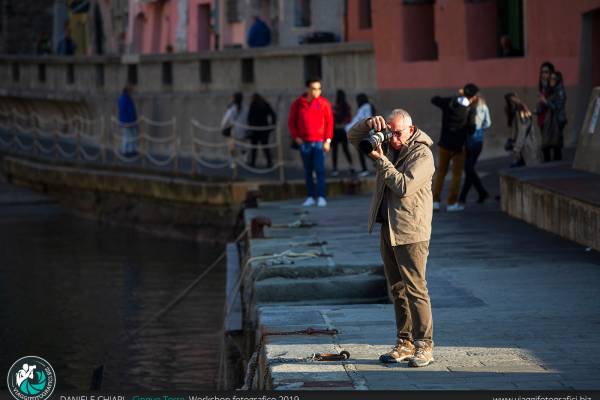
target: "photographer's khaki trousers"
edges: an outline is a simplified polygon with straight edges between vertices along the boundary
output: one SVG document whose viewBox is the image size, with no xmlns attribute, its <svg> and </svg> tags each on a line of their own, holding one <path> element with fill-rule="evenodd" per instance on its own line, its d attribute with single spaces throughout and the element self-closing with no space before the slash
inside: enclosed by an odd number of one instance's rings
<svg viewBox="0 0 600 400">
<path fill-rule="evenodd" d="M 382 224 L 380 247 L 388 288 L 394 304 L 398 339 L 421 340 L 433 345 L 432 336 L 433 327 L 431 305 L 425 278 L 427 257 L 429 253 L 429 241 L 408 244 L 392 247 L 390 240 L 387 222 Z"/>
</svg>

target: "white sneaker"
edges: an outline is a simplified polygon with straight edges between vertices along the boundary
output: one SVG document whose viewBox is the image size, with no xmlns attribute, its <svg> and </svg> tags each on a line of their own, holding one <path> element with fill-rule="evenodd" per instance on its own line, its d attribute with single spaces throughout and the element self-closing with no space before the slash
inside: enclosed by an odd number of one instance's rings
<svg viewBox="0 0 600 400">
<path fill-rule="evenodd" d="M 307 197 L 305 201 L 303 202 L 302 206 L 305 207 L 315 206 L 315 202 L 314 198 L 310 197 Z"/>
<path fill-rule="evenodd" d="M 433 211 L 439 211 L 441 207 L 440 202 L 433 202 Z"/>
<path fill-rule="evenodd" d="M 327 202 L 325 198 L 323 197 L 319 197 L 317 202 L 317 206 L 320 207 L 325 207 L 327 206 Z"/>
<path fill-rule="evenodd" d="M 463 204 L 459 203 L 455 203 L 451 205 L 448 205 L 447 207 L 447 211 L 450 212 L 457 212 L 462 211 L 466 208 L 465 207 Z"/>
<path fill-rule="evenodd" d="M 365 177 L 370 175 L 370 172 L 368 170 L 364 170 L 359 173 L 358 174 L 359 177 Z"/>
</svg>

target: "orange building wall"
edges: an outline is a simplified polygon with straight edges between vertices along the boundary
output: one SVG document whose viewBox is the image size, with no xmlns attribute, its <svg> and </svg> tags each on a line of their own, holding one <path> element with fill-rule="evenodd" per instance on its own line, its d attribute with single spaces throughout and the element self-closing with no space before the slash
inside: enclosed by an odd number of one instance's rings
<svg viewBox="0 0 600 400">
<path fill-rule="evenodd" d="M 546 60 L 553 62 L 563 73 L 566 85 L 577 85 L 579 76 L 579 55 L 582 14 L 600 7 L 600 0 L 567 1 L 563 0 L 524 0 L 524 19 L 525 57 L 513 58 L 489 58 L 479 59 L 478 55 L 490 53 L 489 45 L 495 48 L 496 44 L 476 42 L 486 34 L 486 26 L 481 24 L 467 29 L 468 17 L 476 18 L 477 14 L 467 8 L 475 6 L 460 0 L 437 0 L 434 5 L 435 37 L 438 54 L 438 60 L 410 61 L 410 35 L 419 29 L 406 29 L 406 23 L 418 24 L 419 20 L 412 17 L 408 18 L 402 0 L 372 0 L 373 38 L 377 72 L 377 84 L 379 89 L 456 88 L 467 82 L 474 82 L 483 87 L 533 86 L 537 83 L 539 65 Z M 359 37 L 351 22 L 358 24 L 358 0 L 348 0 L 349 41 Z"/>
<path fill-rule="evenodd" d="M 373 35 L 372 29 L 360 29 L 359 22 L 359 0 L 347 0 L 346 27 L 347 41 L 355 41 L 359 42 L 372 41 Z"/>
</svg>

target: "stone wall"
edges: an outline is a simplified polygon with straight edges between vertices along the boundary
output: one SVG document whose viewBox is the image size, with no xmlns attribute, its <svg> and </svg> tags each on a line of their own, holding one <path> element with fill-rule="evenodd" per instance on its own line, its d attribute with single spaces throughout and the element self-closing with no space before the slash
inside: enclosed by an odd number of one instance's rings
<svg viewBox="0 0 600 400">
<path fill-rule="evenodd" d="M 580 133 L 573 167 L 577 169 L 586 170 L 600 175 L 600 87 L 596 87 L 592 92 L 587 108 L 586 116 Z"/>
<path fill-rule="evenodd" d="M 309 45 L 291 48 L 234 50 L 207 53 L 112 57 L 5 57 L 0 63 L 0 108 L 7 110 L 15 108 L 23 113 L 34 112 L 49 117 L 58 114 L 64 117 L 73 112 L 91 119 L 102 116 L 108 120 L 117 113 L 116 99 L 128 78 L 128 70 L 137 69 L 137 84 L 134 96 L 139 114 L 160 121 L 175 118 L 177 134 L 181 139 L 181 153 L 188 154 L 191 146 L 191 118 L 206 125 L 218 126 L 234 91 L 243 91 L 247 105 L 252 93 L 259 92 L 272 104 L 279 116 L 280 133 L 283 137 L 284 158 L 292 162 L 299 162 L 297 155 L 289 146 L 290 142 L 287 130 L 287 116 L 291 102 L 304 91 L 305 69 L 305 56 L 318 56 L 321 60 L 321 71 L 324 81 L 324 95 L 333 101 L 336 89 L 344 88 L 352 99 L 358 92 L 375 93 L 375 68 L 371 45 L 363 43 Z M 242 82 L 242 59 L 253 59 L 254 82 Z M 212 140 L 222 140 L 220 132 L 204 132 L 195 130 L 196 137 Z M 210 63 L 210 82 L 201 82 L 201 67 Z M 164 68 L 172 68 L 172 83 L 163 79 Z M 152 133 L 158 136 L 170 134 L 164 128 Z M 40 82 L 40 68 L 45 69 L 45 82 Z M 19 80 L 15 80 L 13 74 L 18 67 Z M 69 67 L 75 78 L 69 83 Z"/>
</svg>

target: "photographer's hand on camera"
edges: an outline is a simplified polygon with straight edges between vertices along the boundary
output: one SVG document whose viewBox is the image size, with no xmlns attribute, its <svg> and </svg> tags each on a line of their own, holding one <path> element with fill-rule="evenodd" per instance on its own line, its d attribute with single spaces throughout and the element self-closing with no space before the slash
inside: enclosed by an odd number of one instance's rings
<svg viewBox="0 0 600 400">
<path fill-rule="evenodd" d="M 370 118 L 366 120 L 367 125 L 370 129 L 374 129 L 376 131 L 381 131 L 387 128 L 389 128 L 389 126 L 383 116 L 376 116 Z"/>
<path fill-rule="evenodd" d="M 383 150 L 381 146 L 382 145 L 378 145 L 374 151 L 373 151 L 369 154 L 368 155 L 371 159 L 376 160 L 382 157 L 383 155 Z"/>
</svg>

